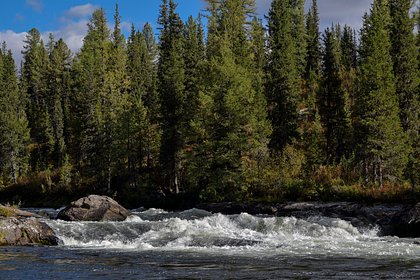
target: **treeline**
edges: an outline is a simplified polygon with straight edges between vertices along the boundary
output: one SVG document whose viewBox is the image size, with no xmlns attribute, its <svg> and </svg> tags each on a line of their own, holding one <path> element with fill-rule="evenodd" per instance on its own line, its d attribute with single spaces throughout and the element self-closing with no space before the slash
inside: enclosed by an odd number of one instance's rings
<svg viewBox="0 0 420 280">
<path fill-rule="evenodd" d="M 255 15 L 255 0 L 207 0 L 206 33 L 200 16 L 182 21 L 172 0 L 162 0 L 159 17 L 160 33 L 157 43 L 150 23 L 137 31 L 133 24 L 128 40 L 122 33 L 117 5 L 114 17 L 114 29 L 110 31 L 103 8 L 96 10 L 91 17 L 83 46 L 74 56 L 62 39 L 57 40 L 51 35 L 46 45 L 37 29 L 30 30 L 26 38 L 21 68 L 18 77 L 11 53 L 4 44 L 0 53 L 0 187 L 36 184 L 42 193 L 100 192 L 116 195 L 126 200 L 153 200 L 166 195 L 181 193 L 196 201 L 211 201 L 249 199 L 281 199 L 287 190 L 294 200 L 303 193 L 313 199 L 348 186 L 375 188 L 419 185 L 420 178 L 419 97 L 420 36 L 415 33 L 415 24 L 420 25 L 418 8 L 414 17 L 409 13 L 414 4 L 412 0 L 375 0 L 369 13 L 363 17 L 363 27 L 360 33 L 348 26 L 333 25 L 320 34 L 317 1 L 313 0 L 310 10 L 305 15 L 304 0 L 273 0 L 267 19 L 267 29 Z"/>
</svg>

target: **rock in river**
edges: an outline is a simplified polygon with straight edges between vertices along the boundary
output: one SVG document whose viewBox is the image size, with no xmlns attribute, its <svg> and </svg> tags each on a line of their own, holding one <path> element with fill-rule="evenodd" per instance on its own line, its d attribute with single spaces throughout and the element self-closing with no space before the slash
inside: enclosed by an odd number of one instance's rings
<svg viewBox="0 0 420 280">
<path fill-rule="evenodd" d="M 94 195 L 90 195 L 73 202 L 67 207 L 58 213 L 57 218 L 62 220 L 71 221 L 121 221 L 125 220 L 130 213 L 129 211 L 120 205 L 114 200 L 109 197 L 105 196 Z"/>
<path fill-rule="evenodd" d="M 40 221 L 35 218 L 24 218 L 8 217 L 0 219 L 0 246 L 23 246 L 39 244 L 44 245 L 58 245 L 59 240 L 56 236 L 53 230 L 45 223 Z"/>
</svg>

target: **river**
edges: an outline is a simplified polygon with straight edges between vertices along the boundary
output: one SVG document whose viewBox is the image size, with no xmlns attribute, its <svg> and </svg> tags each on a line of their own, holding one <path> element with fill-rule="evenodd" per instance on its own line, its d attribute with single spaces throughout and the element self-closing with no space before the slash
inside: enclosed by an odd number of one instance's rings
<svg viewBox="0 0 420 280">
<path fill-rule="evenodd" d="M 338 219 L 322 217 L 310 217 L 306 219 L 287 217 L 254 216 L 244 213 L 237 215 L 212 214 L 203 210 L 193 209 L 182 212 L 166 212 L 155 208 L 141 212 L 135 212 L 123 222 L 67 222 L 55 220 L 45 220 L 55 231 L 63 243 L 57 247 L 0 247 L 0 279 L 191 279 L 378 279 L 420 279 L 420 239 L 405 239 L 387 236 L 378 236 L 376 228 L 355 228 L 348 222 Z"/>
</svg>

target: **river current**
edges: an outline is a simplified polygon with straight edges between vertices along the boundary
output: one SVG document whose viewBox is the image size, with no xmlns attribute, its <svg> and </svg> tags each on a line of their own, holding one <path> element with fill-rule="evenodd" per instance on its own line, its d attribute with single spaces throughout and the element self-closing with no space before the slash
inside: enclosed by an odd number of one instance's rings
<svg viewBox="0 0 420 280">
<path fill-rule="evenodd" d="M 56 220 L 45 220 L 59 236 L 61 243 L 58 247 L 9 247 L 0 248 L 0 279 L 417 279 L 420 279 L 420 239 L 405 239 L 387 236 L 378 236 L 377 228 L 356 228 L 344 220 L 316 216 L 303 219 L 288 217 L 254 216 L 244 213 L 237 215 L 214 214 L 201 210 L 193 209 L 182 212 L 166 212 L 155 208 L 140 212 L 135 212 L 123 222 L 68 222 Z"/>
</svg>

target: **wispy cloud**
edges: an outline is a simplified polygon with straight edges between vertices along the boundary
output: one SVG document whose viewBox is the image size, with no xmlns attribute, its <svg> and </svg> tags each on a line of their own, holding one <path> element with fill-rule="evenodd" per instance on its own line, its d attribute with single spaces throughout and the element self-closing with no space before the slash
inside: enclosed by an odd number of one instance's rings
<svg viewBox="0 0 420 280">
<path fill-rule="evenodd" d="M 20 22 L 25 20 L 25 17 L 21 14 L 20 13 L 16 13 L 15 16 L 15 20 L 20 21 Z"/>
<path fill-rule="evenodd" d="M 25 2 L 27 6 L 31 7 L 33 10 L 37 12 L 41 12 L 43 9 L 43 2 L 42 4 L 41 0 L 26 0 L 26 2 Z"/>
<path fill-rule="evenodd" d="M 85 17 L 92 14 L 95 10 L 99 8 L 99 6 L 88 3 L 88 4 L 83 5 L 75 6 L 69 9 L 65 14 L 67 17 L 74 18 L 80 18 Z"/>
</svg>

